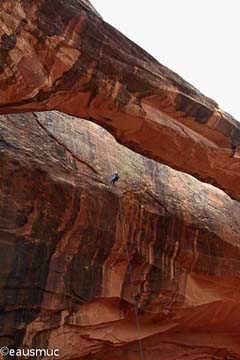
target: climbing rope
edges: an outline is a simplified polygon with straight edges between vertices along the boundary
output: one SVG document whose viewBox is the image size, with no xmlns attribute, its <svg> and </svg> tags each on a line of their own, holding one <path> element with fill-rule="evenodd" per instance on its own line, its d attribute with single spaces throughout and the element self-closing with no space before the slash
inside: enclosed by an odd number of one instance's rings
<svg viewBox="0 0 240 360">
<path fill-rule="evenodd" d="M 137 302 L 135 298 L 133 282 L 133 272 L 128 246 L 125 230 L 125 225 L 123 217 L 123 213 L 121 203 L 120 197 L 118 197 L 119 201 L 119 208 L 120 220 L 122 227 L 122 233 L 125 246 L 125 249 L 128 263 L 128 267 L 130 278 L 130 284 L 132 296 L 133 301 L 135 318 L 137 333 L 137 338 L 139 351 L 140 359 L 144 360 L 144 356 L 141 338 L 141 333 L 140 324 L 138 316 L 138 309 Z"/>
<path fill-rule="evenodd" d="M 125 224 L 123 214 L 123 210 L 122 208 L 120 194 L 117 193 L 119 204 L 119 216 L 121 224 L 123 241 L 124 241 L 125 250 L 128 264 L 128 268 L 130 281 L 130 285 L 133 302 L 135 319 L 137 334 L 137 339 L 139 352 L 140 360 L 144 360 L 144 356 L 141 338 L 141 333 L 140 324 L 138 316 L 138 307 L 137 302 L 134 295 L 134 289 L 133 272 L 128 246 L 125 229 Z M 111 175 L 113 173 L 112 164 L 109 158 L 109 153 L 108 144 L 106 141 L 106 151 L 108 163 L 108 167 L 111 171 Z"/>
</svg>

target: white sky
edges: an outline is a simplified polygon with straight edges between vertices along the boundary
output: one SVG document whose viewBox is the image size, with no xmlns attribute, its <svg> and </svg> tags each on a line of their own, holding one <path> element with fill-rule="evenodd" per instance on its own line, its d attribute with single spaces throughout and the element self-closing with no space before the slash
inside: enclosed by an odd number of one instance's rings
<svg viewBox="0 0 240 360">
<path fill-rule="evenodd" d="M 112 25 L 152 55 L 160 62 L 176 72 L 206 95 L 216 100 L 222 109 L 228 112 L 240 121 L 240 94 L 239 90 L 240 78 L 240 0 L 109 0 L 90 0 L 106 21 Z"/>
</svg>

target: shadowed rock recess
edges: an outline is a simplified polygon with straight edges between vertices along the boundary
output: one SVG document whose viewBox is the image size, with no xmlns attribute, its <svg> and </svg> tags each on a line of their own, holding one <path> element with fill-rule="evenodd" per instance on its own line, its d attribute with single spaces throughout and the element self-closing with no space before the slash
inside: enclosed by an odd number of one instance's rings
<svg viewBox="0 0 240 360">
<path fill-rule="evenodd" d="M 240 125 L 234 118 L 222 111 L 214 101 L 206 97 L 176 74 L 162 65 L 104 21 L 88 0 L 2 0 L 0 6 L 0 308 L 0 347 L 58 349 L 62 360 L 140 360 L 139 341 L 142 347 L 144 360 L 240 360 L 240 351 L 240 196 Z M 113 189 L 108 184 L 116 169 L 120 175 L 120 182 Z M 137 311 L 139 326 L 135 323 Z"/>
<path fill-rule="evenodd" d="M 1 346 L 18 347 L 59 348 L 62 359 L 106 360 L 115 359 L 138 360 L 139 356 L 137 339 L 141 338 L 145 360 L 167 360 L 190 359 L 236 360 L 240 358 L 239 328 L 240 312 L 240 238 L 239 234 L 240 218 L 240 204 L 212 185 L 202 183 L 191 176 L 177 171 L 137 154 L 118 144 L 108 132 L 96 125 L 58 112 L 34 113 L 0 116 L 0 172 L 1 299 Z M 116 169 L 121 173 L 121 181 L 114 189 L 110 188 L 108 175 Z M 133 303 L 137 303 L 140 333 L 136 329 Z M 126 241 L 132 270 L 130 274 L 126 250 Z"/>
</svg>

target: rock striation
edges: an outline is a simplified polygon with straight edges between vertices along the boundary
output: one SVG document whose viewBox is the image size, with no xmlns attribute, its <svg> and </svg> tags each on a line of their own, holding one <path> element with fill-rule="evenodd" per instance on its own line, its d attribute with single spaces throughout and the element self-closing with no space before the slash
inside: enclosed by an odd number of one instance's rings
<svg viewBox="0 0 240 360">
<path fill-rule="evenodd" d="M 104 21 L 87 0 L 43 0 L 39 1 L 29 0 L 14 1 L 2 0 L 0 12 L 0 114 L 29 111 L 57 110 L 93 121 L 110 131 L 118 141 L 133 150 L 174 168 L 189 173 L 202 180 L 213 184 L 227 192 L 233 198 L 240 200 L 240 125 L 234 118 L 222 111 L 214 101 L 206 97 L 176 74 L 160 64 L 148 54 Z"/>
<path fill-rule="evenodd" d="M 240 296 L 240 204 L 222 191 L 209 184 L 203 183 L 191 176 L 172 169 L 135 153 L 118 144 L 108 132 L 94 124 L 56 111 L 52 112 L 8 114 L 0 116 L 0 283 L 1 289 L 0 346 L 19 347 L 60 348 L 60 359 L 103 360 L 121 359 L 128 360 L 139 360 L 139 338 L 143 349 L 145 360 L 166 360 L 240 360 L 239 330 L 240 310 L 239 304 Z M 116 170 L 120 173 L 120 182 L 115 188 L 109 188 L 110 174 Z M 133 304 L 136 304 L 141 330 L 137 331 Z"/>
</svg>

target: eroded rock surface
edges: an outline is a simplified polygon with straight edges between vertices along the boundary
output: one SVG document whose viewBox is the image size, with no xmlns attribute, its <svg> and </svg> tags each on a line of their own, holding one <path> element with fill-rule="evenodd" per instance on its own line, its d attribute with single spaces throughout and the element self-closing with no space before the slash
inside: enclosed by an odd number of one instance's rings
<svg viewBox="0 0 240 360">
<path fill-rule="evenodd" d="M 202 94 L 176 74 L 160 64 L 144 51 L 102 20 L 93 8 L 89 1 L 71 0 L 12 1 L 2 0 L 0 12 L 0 113 L 6 113 L 35 110 L 57 109 L 67 113 L 94 121 L 109 130 L 119 142 L 135 151 L 175 168 L 192 174 L 200 179 L 216 185 L 236 199 L 240 200 L 240 125 L 234 118 L 220 110 L 216 103 Z"/>
<path fill-rule="evenodd" d="M 190 176 L 174 170 L 134 153 L 118 144 L 111 135 L 94 124 L 56 112 L 35 113 L 0 116 L 0 259 L 1 311 L 0 324 L 1 346 L 49 348 L 60 348 L 61 359 L 107 360 L 117 359 L 132 360 L 139 359 L 138 338 L 140 336 L 145 360 L 157 360 L 160 355 L 163 360 L 197 359 L 214 360 L 236 360 L 240 358 L 239 332 L 240 310 L 239 306 L 240 294 L 240 234 L 240 204 L 212 185 L 202 183 Z M 114 188 L 109 187 L 110 176 L 116 170 L 120 173 L 120 183 Z M 136 328 L 133 305 L 137 304 L 140 332 Z M 126 242 L 132 271 L 129 271 Z"/>
</svg>

